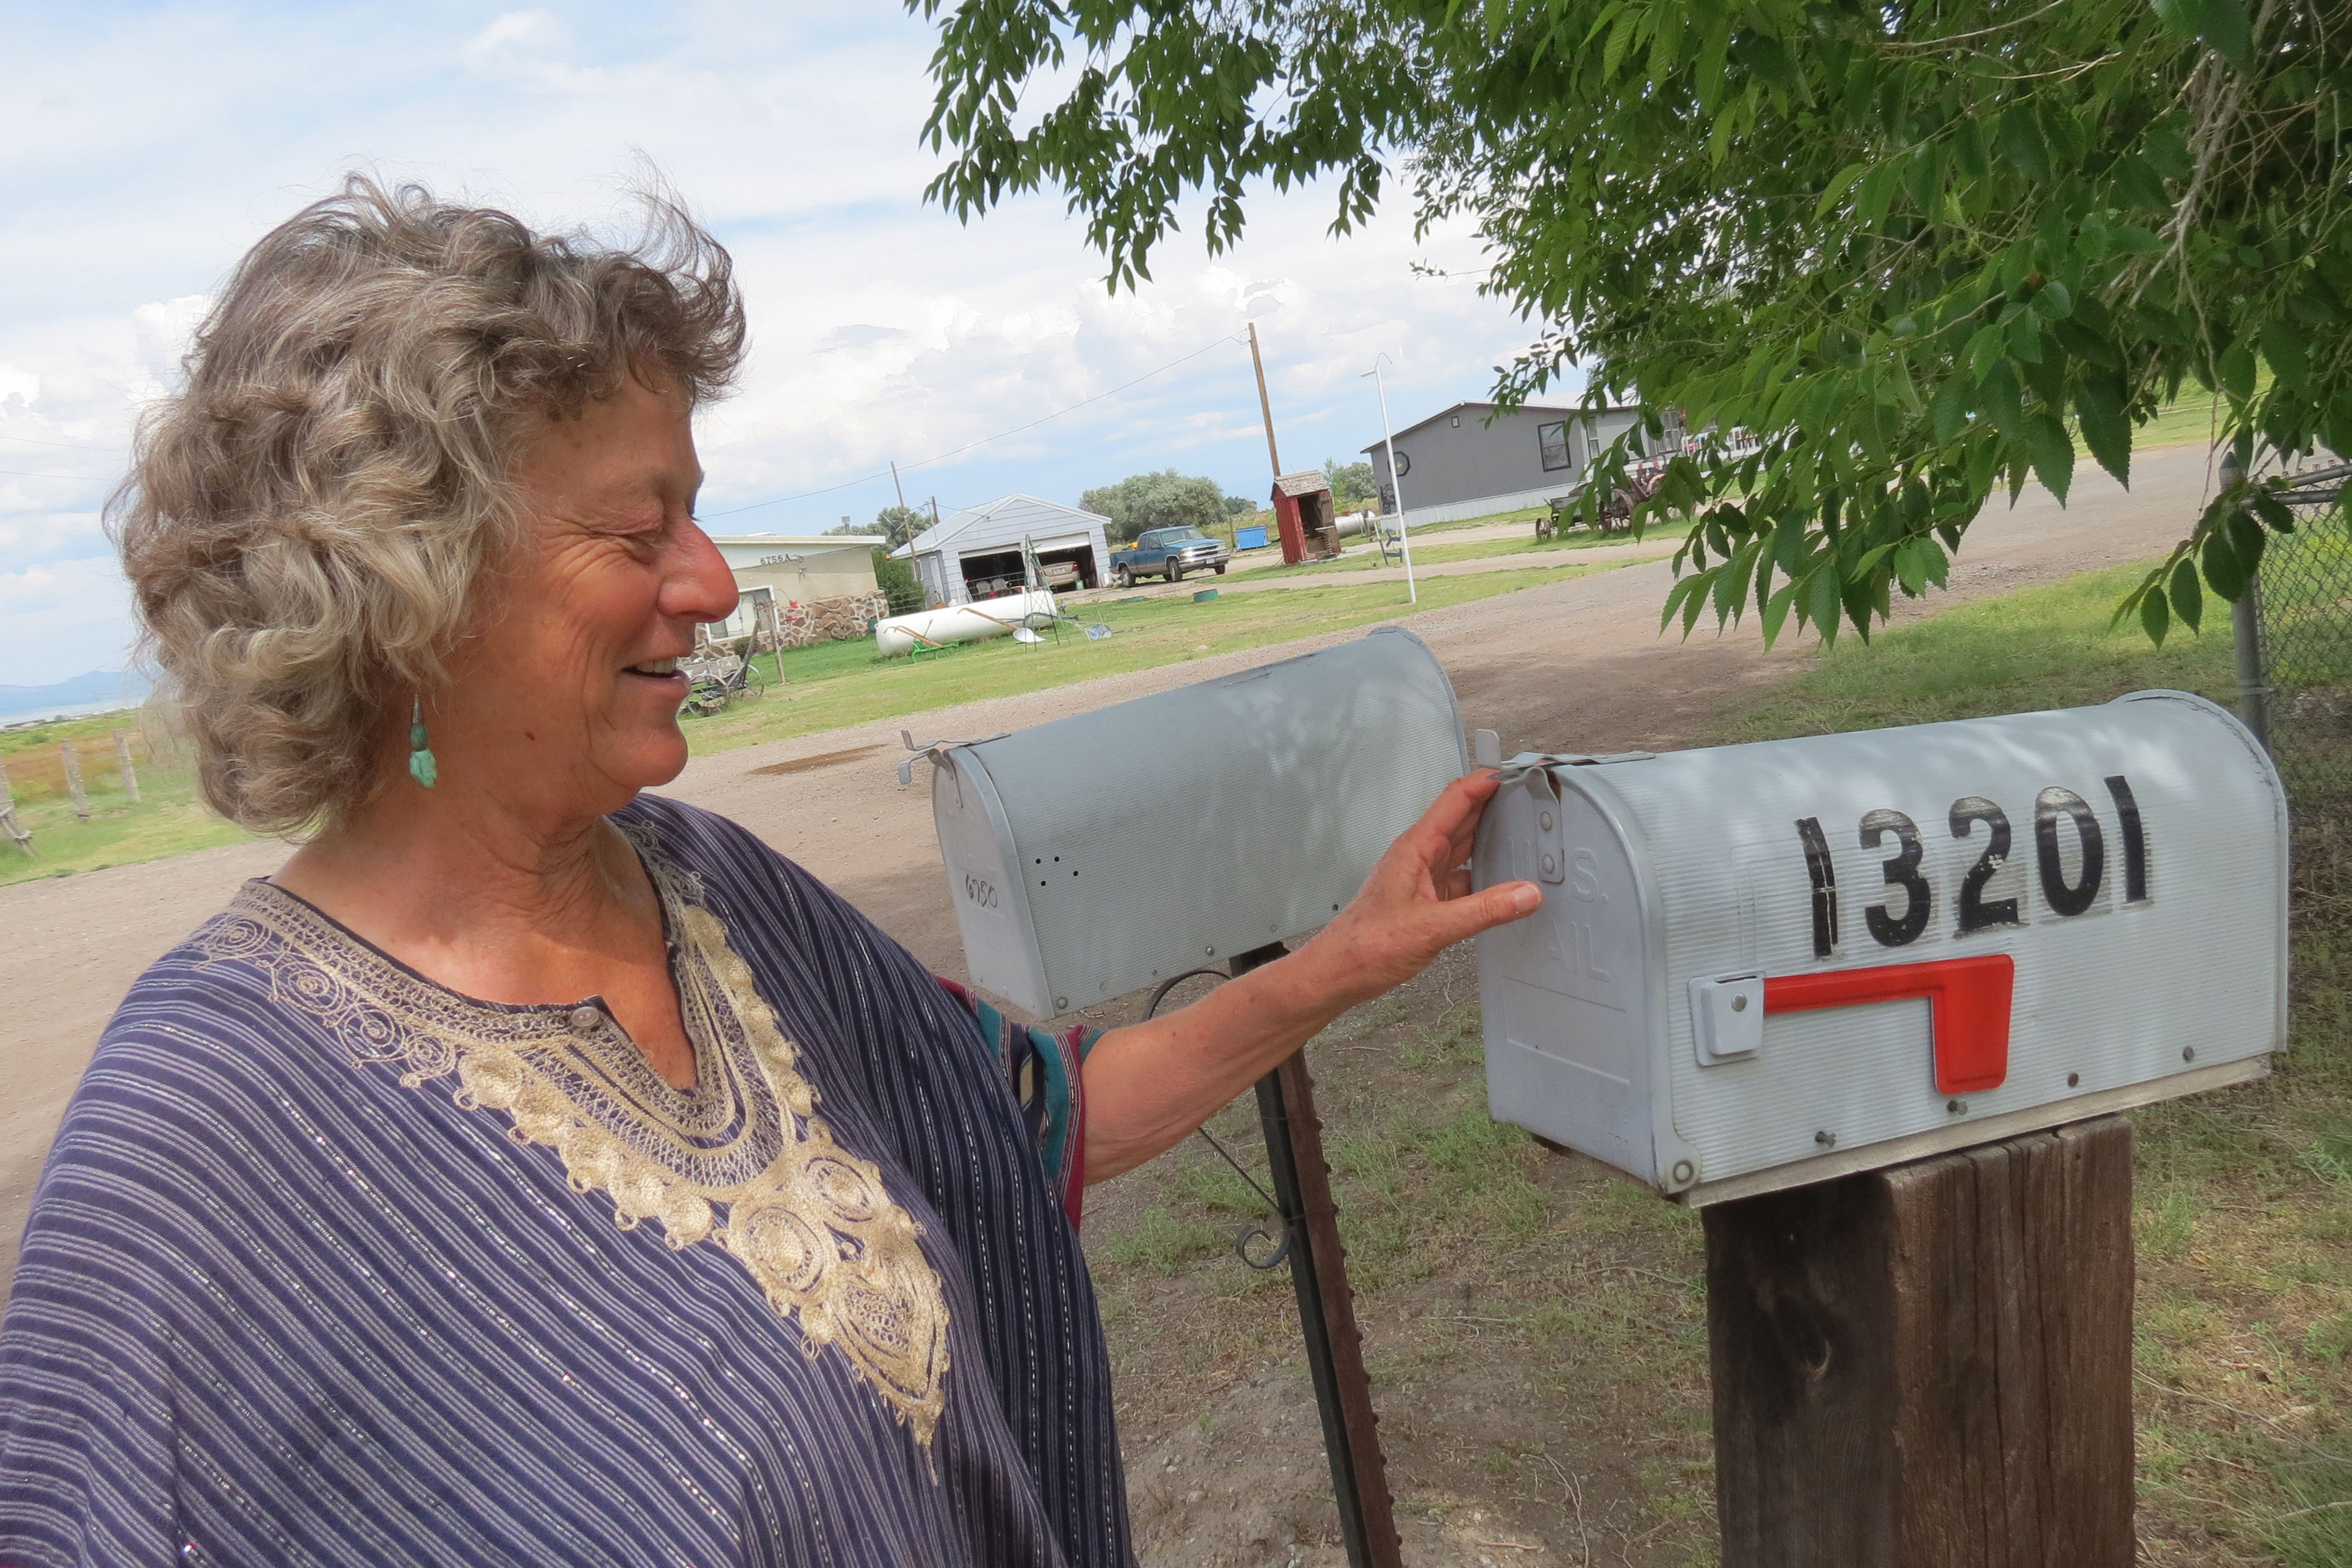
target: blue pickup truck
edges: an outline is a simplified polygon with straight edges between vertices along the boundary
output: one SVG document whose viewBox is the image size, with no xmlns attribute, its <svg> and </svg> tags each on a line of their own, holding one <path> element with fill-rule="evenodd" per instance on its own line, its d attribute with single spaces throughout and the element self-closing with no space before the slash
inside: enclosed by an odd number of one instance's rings
<svg viewBox="0 0 2352 1568">
<path fill-rule="evenodd" d="M 1112 572 L 1118 587 L 1131 588 L 1139 575 L 1158 575 L 1171 582 L 1180 581 L 1187 572 L 1206 569 L 1223 575 L 1231 553 L 1225 542 L 1187 525 L 1148 530 L 1140 534 L 1133 546 L 1112 552 Z"/>
</svg>

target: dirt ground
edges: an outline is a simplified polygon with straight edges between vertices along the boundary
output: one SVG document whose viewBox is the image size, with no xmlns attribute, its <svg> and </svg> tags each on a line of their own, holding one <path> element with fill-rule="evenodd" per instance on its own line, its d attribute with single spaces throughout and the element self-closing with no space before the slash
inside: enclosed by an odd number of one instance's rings
<svg viewBox="0 0 2352 1568">
<path fill-rule="evenodd" d="M 1547 1155 L 1516 1134 L 1465 1162 L 1461 1213 L 1387 1216 L 1388 1236 L 1350 1234 L 1410 1562 L 1526 1565 L 1681 1563 L 1710 1550 L 1689 1500 L 1705 1492 L 1704 1352 L 1698 1296 L 1681 1288 L 1693 1242 L 1687 1218 L 1575 1158 Z M 1171 1156 L 1093 1191 L 1086 1236 L 1105 1276 L 1135 1515 L 1146 1563 L 1342 1562 L 1286 1281 L 1223 1260 L 1163 1272 L 1139 1225 L 1196 1155 Z M 1406 618 L 1449 669 L 1469 727 L 1496 728 L 1510 749 L 1664 749 L 1702 741 L 1750 694 L 1811 656 L 1790 641 L 1767 654 L 1751 627 L 1677 642 L 1656 632 L 1669 568 L 1656 561 Z M 985 736 L 1228 673 L 1362 633 L 1353 632 L 699 758 L 665 792 L 731 815 L 828 881 L 940 973 L 961 976 L 964 967 L 929 821 L 929 789 L 895 784 L 901 723 L 921 741 Z M 225 902 L 237 881 L 273 870 L 285 847 L 257 842 L 0 890 L 0 1285 L 58 1115 L 114 1004 L 142 968 Z M 1465 955 L 1454 955 L 1396 998 L 1335 1029 L 1312 1055 L 1347 1206 L 1378 1217 L 1381 1136 L 1449 1167 L 1484 1086 L 1445 1047 L 1475 988 Z M 2144 453 L 2128 495 L 2086 463 L 2066 509 L 2036 488 L 1978 522 L 1954 566 L 1950 589 L 1906 615 L 2156 554 L 2190 525 L 2209 485 L 2203 450 Z M 1669 1284 L 1666 1312 L 1628 1334 L 1615 1285 L 1654 1274 Z M 1468 1354 L 1491 1332 L 1542 1354 Z M 1219 1124 L 1247 1143 L 1250 1117 L 1231 1110 Z M 1098 1009 L 1105 1023 L 1128 1020 L 1136 998 Z M 1509 1248 L 1494 1244 L 1496 1214 L 1520 1228 Z M 1335 1153 L 1355 1136 L 1358 1166 Z"/>
</svg>

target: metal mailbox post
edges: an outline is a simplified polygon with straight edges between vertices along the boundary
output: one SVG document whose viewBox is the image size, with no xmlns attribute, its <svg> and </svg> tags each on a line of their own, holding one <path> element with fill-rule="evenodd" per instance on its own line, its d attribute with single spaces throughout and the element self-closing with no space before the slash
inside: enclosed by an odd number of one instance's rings
<svg viewBox="0 0 2352 1568">
<path fill-rule="evenodd" d="M 1617 1167 L 1706 1214 L 1720 1505 L 1727 1565 L 2129 1562 L 2129 1133 L 2115 1111 L 2261 1076 L 2285 1040 L 2287 821 L 2284 789 L 2265 751 L 2226 710 L 2185 693 L 2145 692 L 2094 707 L 1650 756 L 1514 758 L 1477 839 L 1478 884 L 1529 877 L 1546 891 L 1539 913 L 1479 939 L 1492 1113 Z"/>
<path fill-rule="evenodd" d="M 1286 940 L 1322 926 L 1358 890 L 1382 852 L 1468 765 L 1454 690 L 1433 653 L 1410 632 L 1387 627 L 1319 652 L 985 740 L 929 747 L 935 823 L 972 981 L 1039 1017 L 1053 1017 L 1222 964 L 1234 976 L 1281 955 Z M 1259 1107 L 1348 1552 L 1355 1568 L 1394 1568 L 1401 1555 L 1303 1050 L 1258 1083 Z"/>
</svg>

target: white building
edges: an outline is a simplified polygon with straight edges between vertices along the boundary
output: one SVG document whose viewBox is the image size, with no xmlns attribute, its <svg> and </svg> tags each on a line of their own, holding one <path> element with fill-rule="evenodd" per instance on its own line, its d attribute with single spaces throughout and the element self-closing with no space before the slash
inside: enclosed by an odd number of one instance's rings
<svg viewBox="0 0 2352 1568">
<path fill-rule="evenodd" d="M 877 592 L 871 551 L 881 541 L 870 536 L 793 536 L 771 535 L 712 536 L 712 541 L 731 570 L 741 596 L 733 614 L 711 629 L 714 638 L 736 638 L 761 630 L 772 634 L 796 621 L 835 611 L 854 620 L 873 611 L 869 601 Z"/>
<path fill-rule="evenodd" d="M 1016 494 L 950 514 L 892 555 L 911 560 L 919 584 L 932 605 L 960 604 L 1019 590 L 1026 582 L 1022 553 L 1024 538 L 1044 566 L 1066 562 L 1077 570 L 1079 587 L 1099 587 L 1108 580 L 1108 519 L 1098 515 L 1025 495 Z"/>
</svg>

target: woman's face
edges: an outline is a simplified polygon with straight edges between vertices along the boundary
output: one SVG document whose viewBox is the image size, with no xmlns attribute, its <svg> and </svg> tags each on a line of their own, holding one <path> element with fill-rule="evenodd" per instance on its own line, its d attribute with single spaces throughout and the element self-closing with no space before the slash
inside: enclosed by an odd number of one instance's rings
<svg viewBox="0 0 2352 1568">
<path fill-rule="evenodd" d="M 429 703 L 426 716 L 443 783 L 436 788 L 485 787 L 532 814 L 571 818 L 613 811 L 645 788 L 675 779 L 688 758 L 677 715 L 689 684 L 675 664 L 694 648 L 696 623 L 724 619 L 739 598 L 730 570 L 691 514 L 701 476 L 685 400 L 670 390 L 652 391 L 634 380 L 574 419 L 551 420 L 514 468 L 525 538 L 499 575 L 486 622 L 452 664 L 453 685 Z"/>
</svg>

